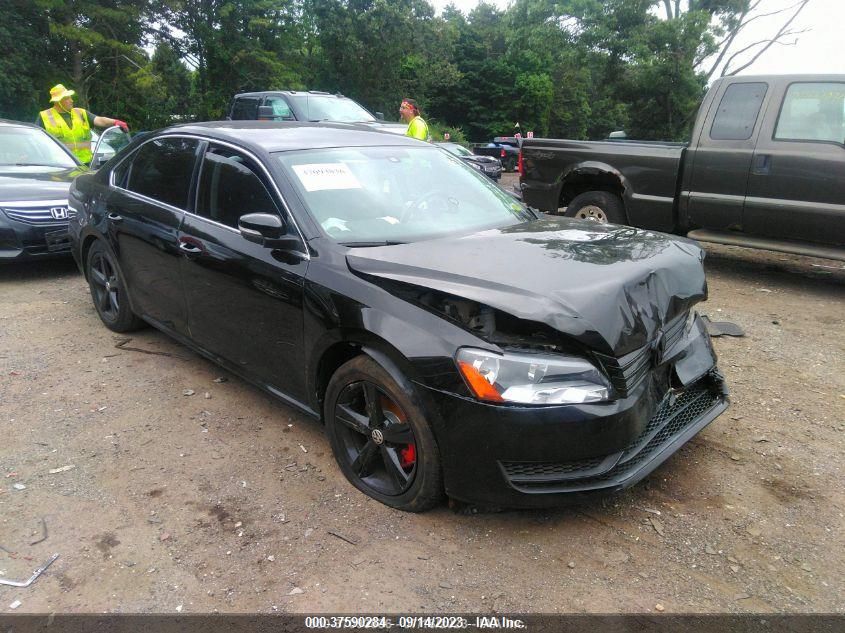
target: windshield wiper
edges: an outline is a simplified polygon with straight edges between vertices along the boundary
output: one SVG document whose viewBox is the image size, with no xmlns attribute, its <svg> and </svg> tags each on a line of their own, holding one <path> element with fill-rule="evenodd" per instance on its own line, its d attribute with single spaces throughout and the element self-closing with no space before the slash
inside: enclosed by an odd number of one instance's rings
<svg viewBox="0 0 845 633">
<path fill-rule="evenodd" d="M 373 247 L 384 246 L 399 245 L 404 244 L 407 242 L 397 241 L 357 241 L 355 242 L 339 242 L 339 244 L 344 246 L 351 247 Z"/>
</svg>

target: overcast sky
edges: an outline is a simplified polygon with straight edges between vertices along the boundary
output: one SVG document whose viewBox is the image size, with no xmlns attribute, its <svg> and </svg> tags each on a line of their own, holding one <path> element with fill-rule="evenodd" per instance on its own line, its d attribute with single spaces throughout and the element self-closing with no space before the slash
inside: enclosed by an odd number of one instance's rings
<svg viewBox="0 0 845 633">
<path fill-rule="evenodd" d="M 811 0 L 792 25 L 796 29 L 811 29 L 797 37 L 797 44 L 793 46 L 774 45 L 750 67 L 740 74 L 829 73 L 845 74 L 845 37 L 843 29 L 845 24 L 845 0 Z M 783 15 L 775 18 L 763 19 L 753 22 L 732 47 L 732 51 L 737 51 L 754 42 L 774 35 L 782 23 Z M 478 0 L 430 0 L 438 13 L 450 2 L 466 13 L 478 4 Z M 767 13 L 778 8 L 794 4 L 796 0 L 766 0 L 763 4 Z M 508 6 L 508 0 L 492 0 L 492 3 L 504 9 Z"/>
</svg>

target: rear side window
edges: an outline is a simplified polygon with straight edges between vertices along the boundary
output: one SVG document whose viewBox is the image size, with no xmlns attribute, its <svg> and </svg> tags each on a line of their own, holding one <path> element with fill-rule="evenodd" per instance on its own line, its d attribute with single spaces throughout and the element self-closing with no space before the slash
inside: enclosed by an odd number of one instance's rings
<svg viewBox="0 0 845 633">
<path fill-rule="evenodd" d="M 198 140 L 179 138 L 164 138 L 148 142 L 139 149 L 131 163 L 125 188 L 134 192 L 181 209 L 186 209 L 198 144 Z"/>
<path fill-rule="evenodd" d="M 747 140 L 751 137 L 768 87 L 766 83 L 737 83 L 729 86 L 723 95 L 710 132 L 710 138 L 714 140 Z"/>
<path fill-rule="evenodd" d="M 289 105 L 282 97 L 268 97 L 265 102 L 265 105 L 271 107 L 273 111 L 273 115 L 276 120 L 294 120 L 295 118 Z"/>
<path fill-rule="evenodd" d="M 253 120 L 257 119 L 258 108 L 259 102 L 259 98 L 255 97 L 245 97 L 236 99 L 233 105 L 231 116 L 232 120 Z"/>
<path fill-rule="evenodd" d="M 241 215 L 252 213 L 278 213 L 277 207 L 258 174 L 252 161 L 238 152 L 227 148 L 211 146 L 204 156 L 198 189 L 197 207 L 194 212 L 198 215 L 236 229 Z"/>
<path fill-rule="evenodd" d="M 815 141 L 832 141 L 840 144 L 845 143 L 845 83 L 820 83 L 796 83 L 789 86 L 780 113 L 775 133 L 775 139 L 780 140 Z"/>
</svg>

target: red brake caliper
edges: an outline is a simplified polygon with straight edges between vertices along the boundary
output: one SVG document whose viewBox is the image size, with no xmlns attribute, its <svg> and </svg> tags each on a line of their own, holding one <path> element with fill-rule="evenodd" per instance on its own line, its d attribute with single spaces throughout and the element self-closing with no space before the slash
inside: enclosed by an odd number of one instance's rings
<svg viewBox="0 0 845 633">
<path fill-rule="evenodd" d="M 400 466 L 404 469 L 409 469 L 413 467 L 416 462 L 416 451 L 415 444 L 411 443 L 399 450 Z M 395 414 L 400 421 L 407 424 L 403 411 L 391 401 L 382 397 L 382 408 Z"/>
<path fill-rule="evenodd" d="M 400 465 L 404 468 L 410 468 L 415 464 L 416 460 L 416 450 L 414 444 L 408 444 L 406 447 L 400 450 Z"/>
</svg>

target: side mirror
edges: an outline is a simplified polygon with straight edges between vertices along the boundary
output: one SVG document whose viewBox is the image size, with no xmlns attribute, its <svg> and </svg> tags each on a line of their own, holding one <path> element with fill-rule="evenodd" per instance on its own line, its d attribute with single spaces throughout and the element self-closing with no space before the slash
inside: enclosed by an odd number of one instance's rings
<svg viewBox="0 0 845 633">
<path fill-rule="evenodd" d="M 375 114 L 376 118 L 380 121 L 384 121 L 384 116 L 383 112 L 376 111 Z"/>
<path fill-rule="evenodd" d="M 264 106 L 258 106 L 257 117 L 258 120 L 270 120 L 272 121 L 277 119 L 273 107 L 264 105 Z"/>
<path fill-rule="evenodd" d="M 238 221 L 238 228 L 241 235 L 248 241 L 269 248 L 287 250 L 295 250 L 301 247 L 301 240 L 297 237 L 287 235 L 285 224 L 278 215 L 269 213 L 253 213 L 241 216 Z"/>
</svg>

